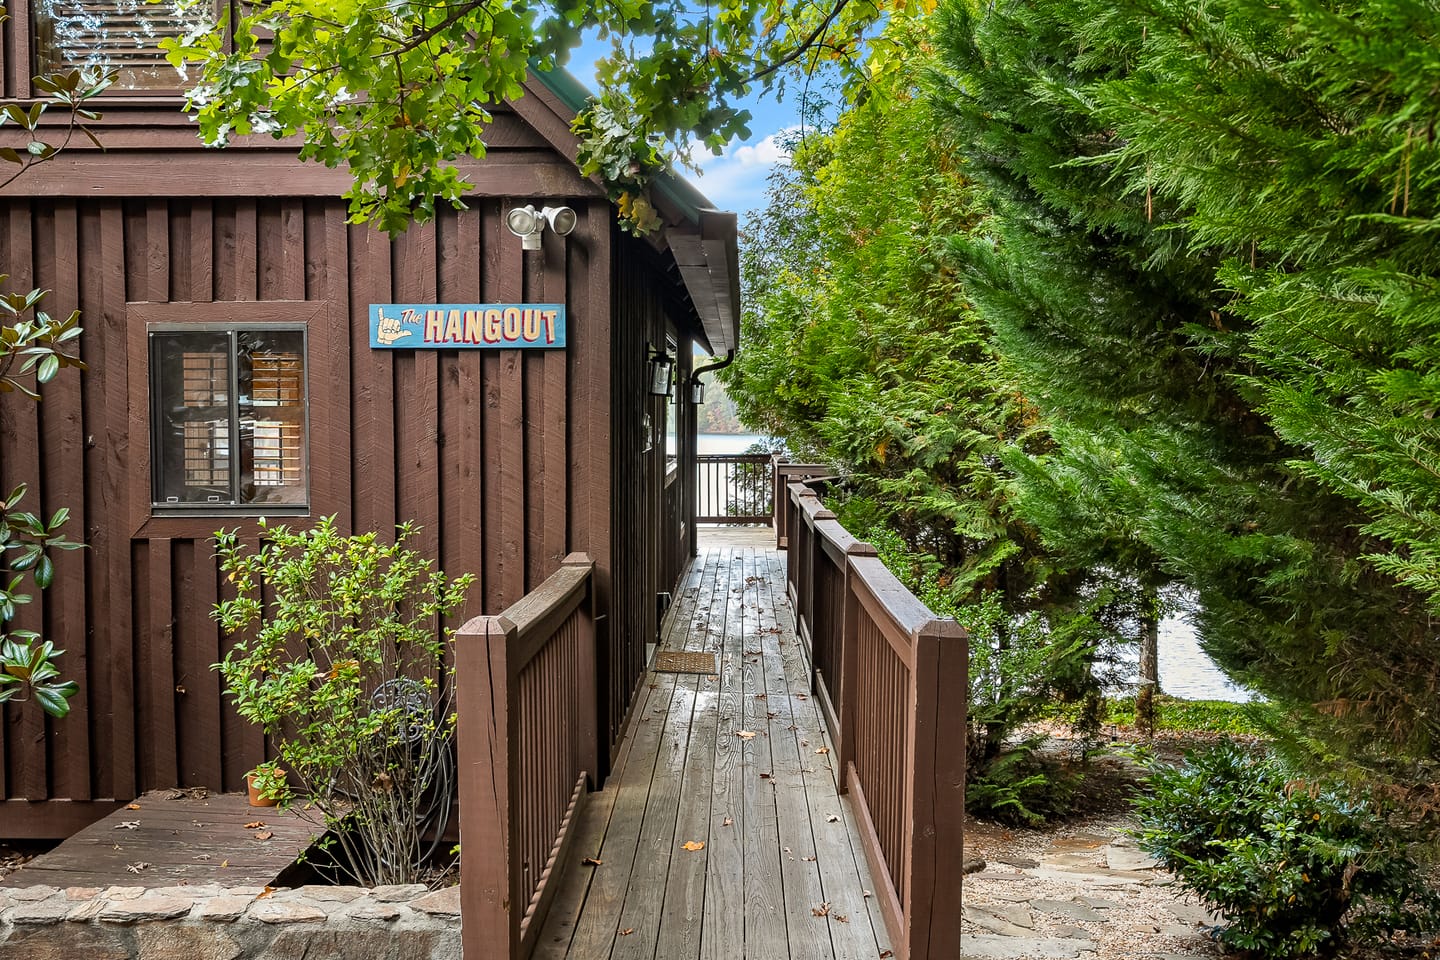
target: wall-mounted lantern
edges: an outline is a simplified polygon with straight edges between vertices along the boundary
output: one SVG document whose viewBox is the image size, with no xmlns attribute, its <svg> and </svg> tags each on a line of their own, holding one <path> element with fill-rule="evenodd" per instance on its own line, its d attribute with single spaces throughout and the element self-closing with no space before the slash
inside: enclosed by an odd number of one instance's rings
<svg viewBox="0 0 1440 960">
<path fill-rule="evenodd" d="M 735 350 L 730 349 L 723 360 L 695 368 L 692 373 L 690 380 L 692 393 L 691 398 L 693 403 L 700 404 L 704 403 L 705 385 L 701 378 L 701 374 L 725 368 L 733 362 L 735 355 Z"/>
<path fill-rule="evenodd" d="M 649 349 L 647 360 L 647 372 L 648 390 L 651 395 L 668 396 L 670 392 L 674 367 L 674 360 L 663 352 Z"/>
</svg>

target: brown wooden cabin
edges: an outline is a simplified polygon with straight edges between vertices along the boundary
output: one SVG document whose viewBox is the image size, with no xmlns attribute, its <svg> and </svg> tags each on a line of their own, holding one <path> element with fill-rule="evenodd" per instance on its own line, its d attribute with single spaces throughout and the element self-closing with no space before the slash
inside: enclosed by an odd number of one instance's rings
<svg viewBox="0 0 1440 960">
<path fill-rule="evenodd" d="M 602 187 L 578 174 L 569 123 L 584 91 L 566 75 L 536 77 L 520 100 L 496 111 L 486 160 L 469 165 L 470 206 L 395 238 L 346 222 L 345 174 L 296 160 L 293 144 L 251 137 L 220 151 L 202 148 L 180 106 L 175 74 L 147 50 L 114 39 L 135 34 L 123 18 L 156 18 L 156 37 L 166 32 L 166 8 L 92 0 L 16 0 L 0 51 L 5 99 L 29 97 L 29 76 L 82 59 L 86 51 L 56 42 L 55 20 L 87 11 L 112 29 L 82 40 L 123 70 L 96 129 L 108 152 L 79 143 L 0 193 L 0 264 L 11 290 L 48 288 L 51 314 L 82 310 L 84 374 L 63 371 L 37 405 L 9 393 L 0 400 L 0 488 L 29 483 L 32 508 L 73 510 L 67 533 L 89 549 L 57 555 L 57 583 L 21 611 L 17 625 L 39 630 L 67 651 L 59 662 L 81 688 L 63 722 L 13 702 L 0 709 L 0 838 L 64 837 L 146 790 L 180 785 L 235 791 L 265 750 L 260 734 L 225 703 L 215 670 L 226 643 L 209 614 L 223 590 L 208 539 L 218 527 L 252 529 L 259 514 L 298 524 L 332 513 L 348 531 L 388 531 L 406 519 L 424 527 L 417 543 L 448 572 L 478 574 L 464 618 L 501 611 L 555 571 L 568 552 L 583 551 L 596 559 L 600 728 L 613 750 L 657 627 L 661 604 L 693 554 L 695 415 L 687 389 L 652 395 L 647 362 L 657 350 L 676 360 L 676 382 L 689 378 L 693 343 L 717 355 L 735 348 L 738 329 L 736 222 L 679 179 L 655 191 L 665 229 L 645 241 L 622 234 Z M 257 398 L 267 377 L 274 397 L 264 453 L 258 431 L 220 502 L 171 501 L 171 486 L 229 466 L 197 446 L 153 451 L 162 369 L 192 371 L 157 334 L 193 332 L 249 377 Z M 569 339 L 565 349 L 371 349 L 370 304 L 564 303 Z M 567 238 L 546 230 L 541 251 L 525 252 L 502 220 L 509 208 L 529 204 L 571 206 L 579 224 Z M 290 345 L 285 363 L 256 360 L 242 334 L 259 329 Z"/>
</svg>

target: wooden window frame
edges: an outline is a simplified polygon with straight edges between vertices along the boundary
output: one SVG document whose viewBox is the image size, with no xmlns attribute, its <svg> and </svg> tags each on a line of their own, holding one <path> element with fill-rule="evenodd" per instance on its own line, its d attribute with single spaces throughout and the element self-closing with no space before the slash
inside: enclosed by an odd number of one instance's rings
<svg viewBox="0 0 1440 960">
<path fill-rule="evenodd" d="M 226 301 L 218 302 L 127 302 L 128 422 L 127 499 L 133 538 L 210 538 L 220 526 L 251 528 L 260 516 L 285 517 L 301 521 L 341 512 L 348 485 L 348 452 L 332 433 L 345 405 L 333 378 L 326 376 L 337 343 L 334 305 L 327 301 Z M 153 331 L 198 326 L 251 328 L 269 325 L 305 329 L 308 421 L 307 431 L 308 509 L 262 504 L 217 507 L 213 512 L 173 512 L 152 506 L 152 417 L 149 334 Z"/>
</svg>

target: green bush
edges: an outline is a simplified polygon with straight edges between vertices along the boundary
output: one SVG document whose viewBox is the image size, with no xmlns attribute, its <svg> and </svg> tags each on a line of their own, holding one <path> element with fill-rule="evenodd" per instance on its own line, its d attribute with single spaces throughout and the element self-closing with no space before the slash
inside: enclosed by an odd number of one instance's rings
<svg viewBox="0 0 1440 960">
<path fill-rule="evenodd" d="M 1136 801 L 1140 845 L 1227 922 L 1217 935 L 1224 945 L 1268 958 L 1289 958 L 1329 952 L 1347 939 L 1368 939 L 1391 932 L 1433 930 L 1437 925 L 1437 903 L 1411 850 L 1412 839 L 1380 801 L 1350 788 L 1305 780 L 1273 754 L 1253 754 L 1227 740 L 1207 751 L 1189 753 L 1182 768 L 1152 765 L 1146 794 Z"/>
<path fill-rule="evenodd" d="M 1278 710 L 1273 704 L 1262 702 L 1239 703 L 1209 700 L 1187 700 L 1160 694 L 1153 699 L 1157 731 L 1169 731 L 1257 736 L 1270 736 Z M 1104 698 L 1100 705 L 1098 719 L 1101 726 L 1110 725 L 1125 727 L 1137 727 L 1135 698 L 1129 697 Z M 1040 719 L 1054 719 L 1074 724 L 1080 719 L 1084 703 L 1069 704 L 1055 703 L 1047 706 Z"/>
<path fill-rule="evenodd" d="M 263 728 L 288 773 L 288 788 L 322 819 L 339 866 L 365 886 L 415 882 L 423 877 L 428 854 L 438 847 L 453 788 L 454 670 L 450 647 L 453 631 L 444 620 L 460 607 L 474 576 L 447 577 L 406 543 L 415 528 L 403 523 L 388 544 L 374 533 L 343 535 L 329 516 L 307 532 L 258 521 L 262 540 L 257 551 L 232 531 L 216 534 L 217 554 L 235 596 L 216 605 L 213 615 L 233 642 L 218 668 L 239 715 Z M 437 839 L 427 845 L 424 838 L 432 827 Z"/>
</svg>

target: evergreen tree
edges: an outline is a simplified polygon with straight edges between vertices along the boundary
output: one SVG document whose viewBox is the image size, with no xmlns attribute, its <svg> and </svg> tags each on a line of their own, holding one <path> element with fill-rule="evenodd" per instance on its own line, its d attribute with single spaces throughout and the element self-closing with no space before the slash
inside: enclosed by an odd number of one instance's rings
<svg viewBox="0 0 1440 960">
<path fill-rule="evenodd" d="M 948 248 L 950 236 L 979 230 L 985 212 L 953 146 L 939 135 L 933 110 L 914 90 L 915 65 L 925 57 L 926 37 L 889 32 L 895 55 L 875 61 L 869 100 L 846 113 L 832 130 L 797 141 L 792 164 L 774 183 L 769 209 L 749 227 L 743 248 L 747 289 L 742 331 L 746 346 L 726 375 L 745 422 L 784 437 L 793 452 L 834 464 L 844 473 L 849 499 L 839 507 L 846 527 L 878 544 L 887 562 L 934 611 L 958 616 L 971 630 L 971 807 L 1020 811 L 1051 790 L 1022 752 L 1002 755 L 1006 735 L 1050 701 L 1094 693 L 1098 676 L 1090 670 L 1097 648 L 1135 634 L 1139 596 L 1132 582 L 1105 582 L 1091 570 L 1061 563 L 1013 507 L 1008 451 L 1040 455 L 1051 443 L 1033 405 L 1000 374 L 988 332 L 970 303 Z"/>
<path fill-rule="evenodd" d="M 1287 703 L 1335 720 L 1354 746 L 1400 744 L 1427 755 L 1440 725 L 1430 713 L 1440 667 L 1425 591 L 1433 583 L 1435 482 L 1433 336 L 1414 338 L 1432 320 L 1433 245 L 1425 240 L 1434 194 L 1433 128 L 1434 14 L 1424 4 L 1230 0 L 1198 6 L 1178 0 L 1035 0 L 1005 3 L 978 14 L 957 0 L 947 8 L 937 89 L 972 173 L 990 189 L 996 213 L 990 238 L 956 241 L 1007 368 L 1051 423 L 1057 449 L 1016 466 L 1024 478 L 1022 507 L 1056 546 L 1147 576 L 1168 574 L 1198 591 L 1201 642 L 1232 675 Z"/>
</svg>

